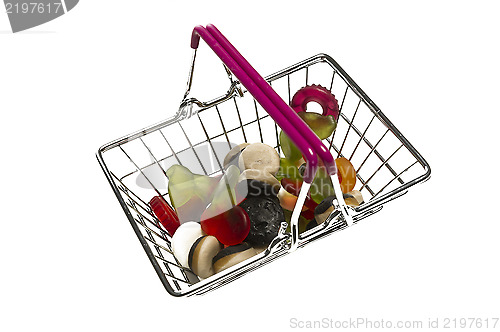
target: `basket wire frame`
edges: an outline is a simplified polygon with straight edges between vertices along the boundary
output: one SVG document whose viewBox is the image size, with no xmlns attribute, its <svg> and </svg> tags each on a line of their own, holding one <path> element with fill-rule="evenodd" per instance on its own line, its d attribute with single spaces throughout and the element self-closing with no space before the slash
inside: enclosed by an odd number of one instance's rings
<svg viewBox="0 0 500 332">
<path fill-rule="evenodd" d="M 235 144 L 261 142 L 272 146 L 283 156 L 279 143 L 280 128 L 247 91 L 243 90 L 243 97 L 219 98 L 220 102 L 192 113 L 180 112 L 172 118 L 102 146 L 96 154 L 105 174 L 158 275 L 167 291 L 174 296 L 202 294 L 222 286 L 288 253 L 286 243 L 289 239 L 282 226 L 274 245 L 254 257 L 202 281 L 187 268 L 181 266 L 173 254 L 170 244 L 171 237 L 163 228 L 147 203 L 153 196 L 160 195 L 169 203 L 167 168 L 172 164 L 182 164 L 195 173 L 211 176 L 223 173 L 222 161 L 225 155 Z M 340 112 L 337 128 L 324 142 L 335 158 L 344 157 L 352 162 L 356 170 L 357 183 L 355 189 L 362 191 L 365 203 L 356 208 L 351 208 L 355 223 L 381 210 L 383 204 L 406 193 L 408 188 L 415 184 L 430 179 L 430 167 L 418 152 L 380 110 L 332 58 L 324 54 L 319 54 L 265 78 L 284 100 L 290 102 L 294 92 L 306 85 L 319 84 L 331 90 L 338 100 Z M 300 247 L 339 230 L 346 228 L 346 224 L 338 214 L 332 214 L 324 224 L 301 234 Z"/>
</svg>

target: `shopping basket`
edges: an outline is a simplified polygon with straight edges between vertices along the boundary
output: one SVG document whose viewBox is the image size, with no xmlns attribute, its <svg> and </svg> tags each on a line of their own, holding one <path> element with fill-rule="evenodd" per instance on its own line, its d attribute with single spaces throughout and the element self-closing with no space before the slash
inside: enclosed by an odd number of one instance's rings
<svg viewBox="0 0 500 332">
<path fill-rule="evenodd" d="M 201 295 L 222 286 L 268 263 L 316 240 L 343 229 L 381 210 L 384 204 L 405 194 L 409 188 L 430 178 L 430 167 L 422 156 L 338 64 L 334 59 L 325 54 L 319 54 L 275 73 L 263 79 L 213 25 L 201 26 L 194 28 L 191 45 L 194 50 L 186 92 L 176 116 L 104 145 L 97 151 L 97 158 L 117 198 L 155 270 L 168 293 L 174 296 Z M 172 253 L 171 237 L 158 220 L 148 203 L 153 196 L 161 196 L 170 203 L 166 171 L 171 165 L 179 164 L 188 167 L 193 173 L 216 176 L 225 172 L 222 162 L 225 156 L 236 144 L 260 142 L 272 146 L 283 157 L 279 136 L 281 128 L 302 151 L 307 162 L 304 184 L 301 189 L 289 225 L 283 223 L 276 237 L 267 248 L 257 255 L 206 279 L 200 279 L 190 269 L 183 267 Z M 347 206 L 340 195 L 332 204 L 335 208 L 326 221 L 318 226 L 299 234 L 297 221 L 309 188 L 308 184 L 314 177 L 319 161 L 329 169 L 335 193 L 340 191 L 333 157 L 346 157 L 356 169 L 356 188 L 363 194 L 364 202 L 356 207 Z M 322 141 L 310 131 L 297 115 L 282 105 L 290 102 L 295 91 L 314 84 L 327 88 L 337 97 L 340 110 L 337 127 L 331 136 Z M 226 94 L 207 102 L 189 97 L 194 74 L 194 66 L 200 36 L 223 61 L 229 80 L 229 88 Z"/>
</svg>

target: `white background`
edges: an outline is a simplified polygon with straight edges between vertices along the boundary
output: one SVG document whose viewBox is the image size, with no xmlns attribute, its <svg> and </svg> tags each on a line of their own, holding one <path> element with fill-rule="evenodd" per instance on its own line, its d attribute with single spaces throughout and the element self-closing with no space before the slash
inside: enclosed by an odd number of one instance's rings
<svg viewBox="0 0 500 332">
<path fill-rule="evenodd" d="M 424 320 L 431 318 L 500 317 L 500 288 L 499 283 L 500 221 L 496 209 L 499 201 L 498 140 L 500 69 L 498 2 L 492 1 L 317 1 L 189 1 L 177 6 L 165 1 L 81 1 L 72 11 L 58 19 L 20 34 L 11 34 L 6 14 L 0 13 L 1 217 L 0 331 L 187 331 L 214 326 L 226 331 L 280 331 L 290 329 L 290 318 L 302 320 L 365 318 L 376 320 Z M 94 155 L 100 145 L 173 115 L 183 94 L 191 55 L 189 40 L 194 25 L 214 23 L 264 76 L 322 51 L 334 57 L 432 165 L 432 178 L 357 226 L 323 239 L 203 297 L 177 299 L 168 295 L 158 279 L 103 174 Z M 201 78 L 197 84 L 217 87 L 215 97 L 226 91 L 226 87 Z"/>
</svg>

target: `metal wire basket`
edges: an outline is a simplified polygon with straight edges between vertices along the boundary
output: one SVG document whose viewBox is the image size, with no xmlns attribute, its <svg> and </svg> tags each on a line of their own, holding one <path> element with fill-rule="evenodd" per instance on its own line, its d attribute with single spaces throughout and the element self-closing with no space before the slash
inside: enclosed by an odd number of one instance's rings
<svg viewBox="0 0 500 332">
<path fill-rule="evenodd" d="M 171 250 L 170 236 L 160 224 L 147 202 L 154 196 L 161 195 L 169 202 L 167 170 L 171 165 L 180 164 L 189 168 L 192 172 L 211 176 L 220 174 L 224 171 L 221 162 L 229 150 L 237 144 L 244 142 L 262 142 L 274 147 L 282 157 L 279 141 L 280 128 L 273 119 L 231 73 L 226 67 L 231 86 L 226 94 L 207 103 L 203 103 L 193 98 L 187 98 L 190 90 L 196 53 L 195 49 L 186 95 L 178 113 L 174 117 L 104 145 L 97 151 L 97 158 L 130 223 L 161 281 L 170 295 L 177 296 L 202 294 L 222 286 L 292 251 L 291 236 L 283 226 L 277 237 L 268 248 L 256 256 L 202 281 L 188 269 L 179 264 Z M 332 58 L 325 54 L 319 54 L 264 78 L 284 100 L 290 102 L 294 92 L 307 85 L 315 84 L 328 88 L 338 98 L 340 113 L 337 128 L 323 143 L 335 157 L 346 157 L 355 166 L 357 179 L 356 189 L 363 193 L 364 203 L 348 212 L 354 223 L 381 210 L 385 203 L 401 196 L 412 186 L 430 178 L 430 166 L 419 153 L 373 102 Z M 299 235 L 294 247 L 302 247 L 313 241 L 348 227 L 349 223 L 341 213 L 335 213 L 322 225 Z"/>
</svg>

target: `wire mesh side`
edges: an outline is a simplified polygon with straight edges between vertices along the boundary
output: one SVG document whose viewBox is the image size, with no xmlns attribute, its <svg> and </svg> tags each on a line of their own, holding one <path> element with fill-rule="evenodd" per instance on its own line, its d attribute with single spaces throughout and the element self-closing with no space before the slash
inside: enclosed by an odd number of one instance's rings
<svg viewBox="0 0 500 332">
<path fill-rule="evenodd" d="M 235 145 L 245 142 L 264 142 L 278 149 L 279 145 L 277 127 L 272 118 L 251 98 L 234 98 L 216 106 L 205 109 L 188 119 L 156 127 L 154 131 L 145 130 L 144 135 L 124 140 L 104 153 L 103 157 L 111 178 L 123 200 L 125 209 L 131 214 L 131 222 L 138 231 L 140 239 L 149 256 L 156 261 L 158 267 L 175 294 L 186 294 L 197 289 L 199 280 L 190 270 L 181 266 L 172 253 L 170 243 L 171 238 L 161 225 L 147 203 L 155 196 L 162 196 L 170 205 L 167 170 L 171 165 L 178 164 L 188 167 L 193 173 L 212 176 L 224 173 L 222 163 L 225 156 Z"/>
<path fill-rule="evenodd" d="M 267 77 L 282 98 L 290 103 L 295 92 L 307 85 L 315 84 L 328 88 L 335 96 L 339 104 L 340 112 L 337 128 L 332 135 L 323 141 L 330 150 L 335 158 L 344 157 L 351 161 L 356 170 L 357 183 L 354 189 L 360 190 L 367 204 L 356 209 L 360 211 L 367 207 L 374 209 L 390 199 L 395 197 L 412 185 L 427 180 L 430 175 L 430 167 L 418 152 L 370 99 L 332 58 L 324 54 L 320 54 Z M 316 107 L 313 111 L 321 112 L 320 108 Z M 308 109 L 313 103 L 309 103 Z"/>
</svg>

